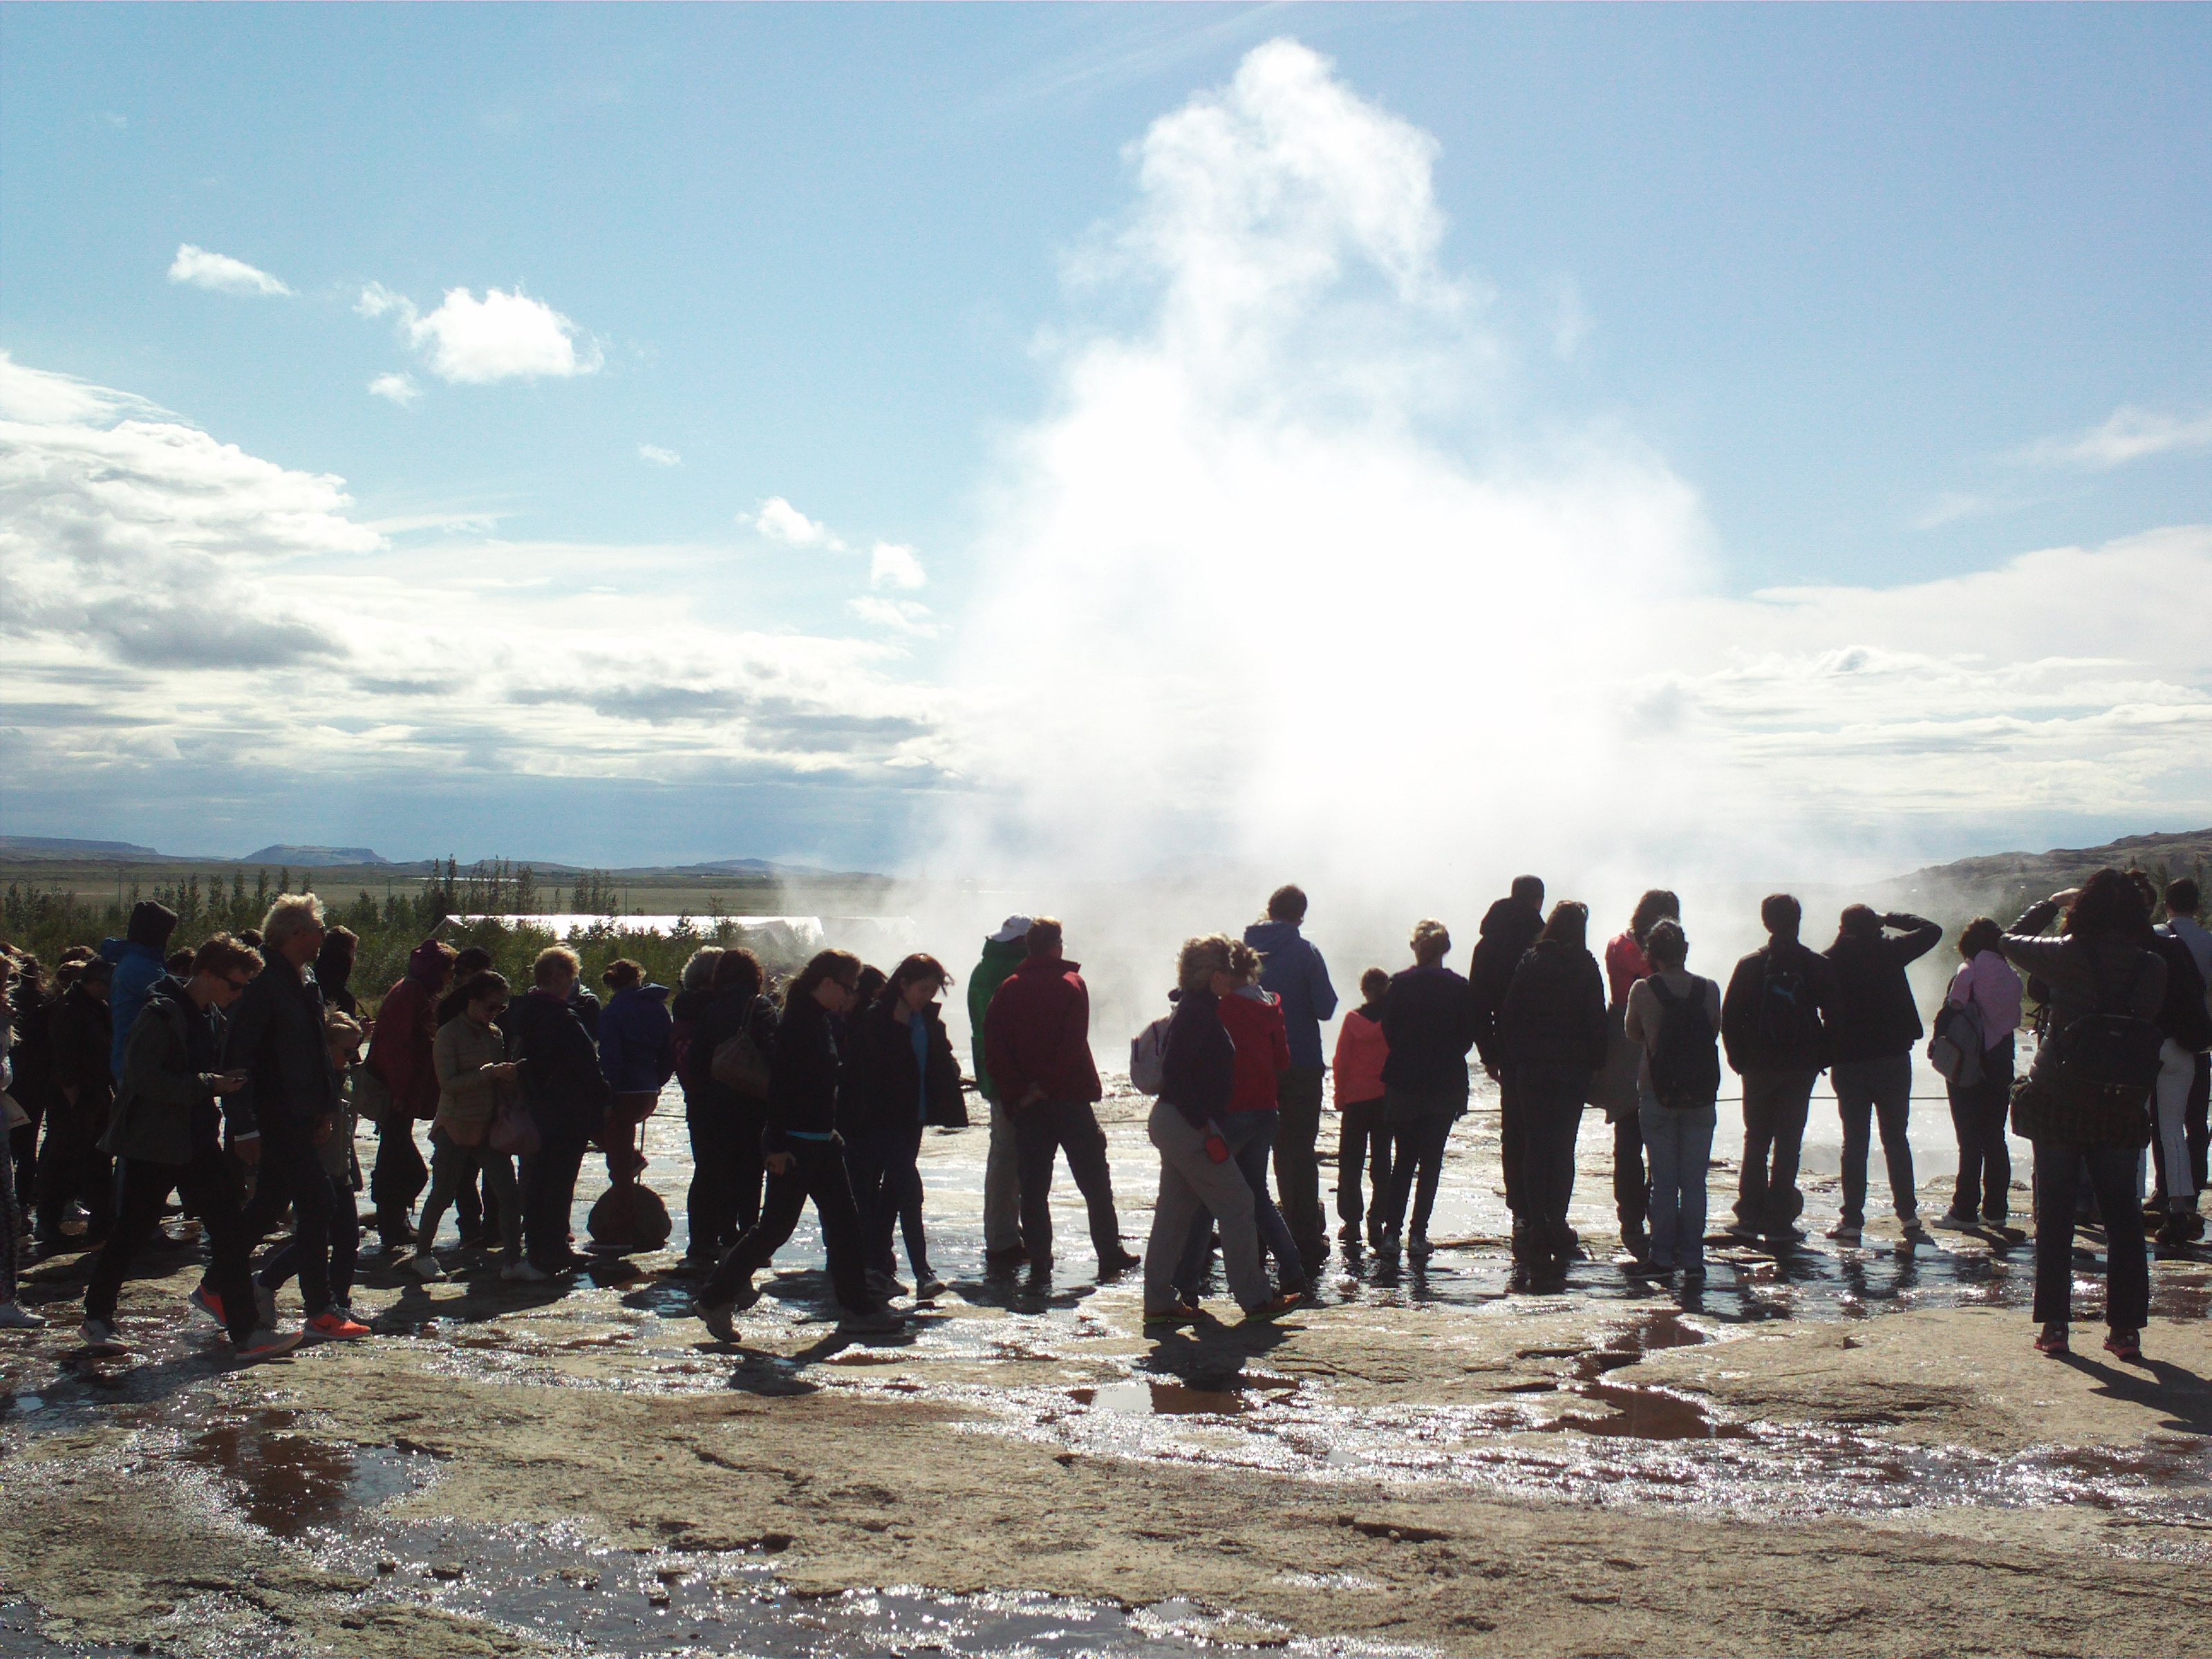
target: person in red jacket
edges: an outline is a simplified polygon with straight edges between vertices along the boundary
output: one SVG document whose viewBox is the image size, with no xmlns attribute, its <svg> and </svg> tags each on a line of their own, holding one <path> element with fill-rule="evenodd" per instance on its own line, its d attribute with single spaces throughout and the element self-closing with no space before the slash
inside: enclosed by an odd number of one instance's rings
<svg viewBox="0 0 2212 1659">
<path fill-rule="evenodd" d="M 389 1093 L 390 1105 L 378 1124 L 379 1148 L 370 1184 L 378 1231 L 387 1255 L 412 1242 L 411 1208 L 428 1180 L 428 1168 L 415 1139 L 415 1123 L 435 1119 L 440 1092 L 434 1056 L 439 1001 L 450 980 L 457 955 L 454 947 L 427 939 L 410 953 L 404 976 L 389 989 L 379 1008 L 366 1065 Z"/>
<path fill-rule="evenodd" d="M 985 1018 L 985 1055 L 1001 1103 L 1014 1114 L 1020 1184 L 1020 1226 L 1032 1279 L 1048 1279 L 1052 1259 L 1052 1226 L 1049 1198 L 1056 1158 L 1062 1150 L 1085 1201 L 1102 1279 L 1137 1266 L 1139 1259 L 1121 1249 L 1103 1135 L 1093 1108 L 1103 1092 L 1088 1042 L 1089 995 L 1077 963 L 1064 958 L 1061 924 L 1049 916 L 1035 918 L 1025 938 L 1025 958 L 993 994 Z"/>
<path fill-rule="evenodd" d="M 1373 1194 L 1378 1202 L 1389 1188 L 1392 1134 L 1384 1126 L 1382 1071 L 1389 1051 L 1382 1027 L 1382 1006 L 1390 981 L 1387 970 L 1375 966 L 1361 975 L 1362 1006 L 1347 1013 L 1340 1024 L 1331 1068 L 1334 1103 L 1340 1114 L 1337 1206 L 1341 1224 L 1337 1237 L 1349 1247 L 1361 1243 L 1363 1218 L 1370 1206 L 1363 1203 L 1363 1170 L 1371 1177 Z"/>
</svg>

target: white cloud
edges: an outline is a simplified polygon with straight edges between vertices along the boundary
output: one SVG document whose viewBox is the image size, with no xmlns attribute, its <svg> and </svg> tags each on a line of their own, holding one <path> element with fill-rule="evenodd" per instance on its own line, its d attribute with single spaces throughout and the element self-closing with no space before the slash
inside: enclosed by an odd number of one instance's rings
<svg viewBox="0 0 2212 1659">
<path fill-rule="evenodd" d="M 851 612 L 865 621 L 903 634 L 921 637 L 933 637 L 939 631 L 928 608 L 916 602 L 887 599 L 872 594 L 849 599 L 847 606 Z"/>
<path fill-rule="evenodd" d="M 465 288 L 448 289 L 440 307 L 427 315 L 419 314 L 411 300 L 372 283 L 364 288 L 355 307 L 358 313 L 370 318 L 395 315 L 401 338 L 423 356 L 430 371 L 453 384 L 488 384 L 511 379 L 565 378 L 596 373 L 604 361 L 600 349 L 569 318 L 521 292 L 488 289 L 480 301 Z"/>
<path fill-rule="evenodd" d="M 242 261 L 188 244 L 181 244 L 167 272 L 168 281 L 236 295 L 289 295 L 293 290 L 281 280 Z"/>
<path fill-rule="evenodd" d="M 2045 439 L 2022 451 L 2022 459 L 2034 463 L 2068 465 L 2108 470 L 2142 458 L 2162 453 L 2195 453 L 2212 449 L 2212 412 L 2180 419 L 2124 405 L 2100 427 L 2070 439 Z"/>
<path fill-rule="evenodd" d="M 403 373 L 386 373 L 375 377 L 368 383 L 368 390 L 373 395 L 386 398 L 403 407 L 410 404 L 421 396 L 420 388 L 409 374 Z"/>
<path fill-rule="evenodd" d="M 142 796 L 149 787 L 235 793 L 239 776 L 632 778 L 660 785 L 803 777 L 902 784 L 945 767 L 952 756 L 939 694 L 889 678 L 902 653 L 896 641 L 770 633 L 694 617 L 701 573 L 720 563 L 725 549 L 501 543 L 470 515 L 447 512 L 368 526 L 354 520 L 341 479 L 283 468 L 170 419 L 126 418 L 136 399 L 1 361 L 0 461 L 0 630 L 9 668 L 0 744 L 11 776 L 55 775 Z"/>
<path fill-rule="evenodd" d="M 740 514 L 738 522 L 749 524 L 765 538 L 795 547 L 819 546 L 833 551 L 844 551 L 844 543 L 831 533 L 824 524 L 811 520 L 783 497 L 774 496 L 763 501 L 753 514 Z"/>
<path fill-rule="evenodd" d="M 637 453 L 640 459 L 657 465 L 672 468 L 682 465 L 682 457 L 680 453 L 671 449 L 653 444 L 641 443 L 637 447 Z"/>
<path fill-rule="evenodd" d="M 910 591 L 927 586 L 927 575 L 912 547 L 879 541 L 873 546 L 871 567 L 871 585 L 877 589 L 894 588 Z"/>
</svg>

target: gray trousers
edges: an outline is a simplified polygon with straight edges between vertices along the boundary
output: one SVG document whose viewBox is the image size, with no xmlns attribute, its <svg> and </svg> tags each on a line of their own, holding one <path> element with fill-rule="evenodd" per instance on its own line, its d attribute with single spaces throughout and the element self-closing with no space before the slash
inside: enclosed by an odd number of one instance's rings
<svg viewBox="0 0 2212 1659">
<path fill-rule="evenodd" d="M 997 1252 L 1022 1243 L 1019 1224 L 1019 1170 L 1014 1125 L 1011 1114 L 995 1099 L 989 1103 L 989 1138 L 983 1189 L 983 1225 L 986 1252 Z"/>
<path fill-rule="evenodd" d="M 1206 1152 L 1204 1131 L 1188 1123 L 1175 1106 L 1163 1099 L 1155 1103 L 1148 1124 L 1148 1136 L 1162 1157 L 1159 1189 L 1145 1262 L 1146 1309 L 1165 1311 L 1178 1304 L 1173 1279 L 1194 1222 L 1201 1211 L 1211 1211 L 1220 1229 L 1224 1273 L 1233 1297 L 1247 1311 L 1267 1304 L 1274 1293 L 1261 1260 L 1252 1191 L 1234 1159 L 1214 1164 Z"/>
</svg>

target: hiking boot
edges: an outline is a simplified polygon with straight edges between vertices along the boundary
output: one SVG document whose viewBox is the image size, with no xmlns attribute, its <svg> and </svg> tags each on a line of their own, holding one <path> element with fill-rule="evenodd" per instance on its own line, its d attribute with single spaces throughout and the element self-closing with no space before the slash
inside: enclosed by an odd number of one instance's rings
<svg viewBox="0 0 2212 1659">
<path fill-rule="evenodd" d="M 255 1331 L 233 1350 L 241 1362 L 252 1363 L 280 1357 L 295 1350 L 306 1338 L 304 1330 L 284 1333 L 264 1328 Z"/>
<path fill-rule="evenodd" d="M 931 1301 L 945 1295 L 950 1286 L 933 1274 L 918 1274 L 914 1293 L 916 1302 Z"/>
<path fill-rule="evenodd" d="M 42 1317 L 25 1309 L 12 1298 L 0 1303 L 0 1329 L 33 1330 L 44 1328 L 48 1322 Z"/>
<path fill-rule="evenodd" d="M 191 1305 L 205 1314 L 220 1325 L 227 1325 L 226 1315 L 219 1295 L 208 1285 L 204 1283 L 195 1287 L 187 1298 Z"/>
<path fill-rule="evenodd" d="M 1374 1238 L 1374 1247 L 1379 1255 L 1388 1259 L 1395 1259 L 1400 1255 L 1401 1248 L 1398 1235 L 1394 1232 L 1384 1232 Z"/>
<path fill-rule="evenodd" d="M 1018 1242 L 994 1249 L 987 1250 L 985 1259 L 987 1267 L 998 1269 L 1005 1269 L 1027 1263 L 1029 1258 L 1026 1246 Z"/>
<path fill-rule="evenodd" d="M 1340 1243 L 1356 1246 L 1362 1242 L 1362 1231 L 1358 1222 L 1346 1222 L 1339 1226 L 1335 1237 Z"/>
<path fill-rule="evenodd" d="M 691 1316 L 699 1320 L 718 1341 L 734 1344 L 738 1340 L 734 1324 L 735 1304 L 704 1304 L 695 1299 L 690 1305 L 689 1311 Z"/>
<path fill-rule="evenodd" d="M 1168 1310 L 1146 1309 L 1142 1316 L 1143 1322 L 1146 1327 L 1163 1328 L 1175 1327 L 1192 1322 L 1198 1316 L 1197 1309 L 1180 1304 Z"/>
<path fill-rule="evenodd" d="M 1302 1304 L 1303 1296 L 1283 1292 L 1266 1302 L 1245 1311 L 1245 1323 L 1267 1322 L 1297 1309 Z"/>
<path fill-rule="evenodd" d="M 130 1346 L 123 1338 L 117 1326 L 111 1321 L 88 1317 L 80 1325 L 79 1334 L 87 1351 L 94 1357 L 116 1357 L 130 1352 Z"/>
<path fill-rule="evenodd" d="M 871 1269 L 866 1272 L 866 1279 L 869 1290 L 885 1302 L 908 1295 L 908 1287 L 891 1275 L 877 1270 Z"/>
<path fill-rule="evenodd" d="M 840 1319 L 837 1328 L 840 1334 L 888 1334 L 902 1333 L 906 1328 L 903 1317 L 888 1308 L 868 1311 L 848 1313 Z"/>
<path fill-rule="evenodd" d="M 368 1336 L 371 1333 L 368 1327 L 350 1318 L 341 1306 L 334 1304 L 306 1322 L 303 1335 L 316 1341 L 355 1340 Z"/>
<path fill-rule="evenodd" d="M 443 1269 L 428 1249 L 420 1249 L 405 1263 L 406 1270 L 424 1282 L 434 1282 L 443 1279 L 447 1276 Z"/>
<path fill-rule="evenodd" d="M 2034 1346 L 2038 1352 L 2055 1357 L 2061 1357 L 2070 1353 L 2069 1328 L 2064 1322 L 2045 1322 L 2035 1340 Z"/>
<path fill-rule="evenodd" d="M 1101 1261 L 1097 1274 L 1097 1280 L 1103 1283 L 1142 1266 L 1141 1257 L 1125 1250 L 1119 1250 L 1111 1257 Z"/>
<path fill-rule="evenodd" d="M 1415 1234 L 1407 1241 L 1405 1251 L 1407 1260 L 1416 1263 L 1425 1262 L 1434 1254 L 1434 1247 L 1425 1235 Z"/>
</svg>

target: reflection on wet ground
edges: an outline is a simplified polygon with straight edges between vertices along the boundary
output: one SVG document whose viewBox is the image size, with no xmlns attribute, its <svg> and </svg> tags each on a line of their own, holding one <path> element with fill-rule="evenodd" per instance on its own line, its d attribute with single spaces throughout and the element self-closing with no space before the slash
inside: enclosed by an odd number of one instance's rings
<svg viewBox="0 0 2212 1659">
<path fill-rule="evenodd" d="M 1471 1403 L 1343 1402 L 1323 1377 L 1267 1370 L 1262 1347 L 1229 1364 L 1201 1331 L 1148 1345 L 1120 1344 L 1083 1270 L 1081 1208 L 1063 1171 L 1056 1196 L 1064 1269 L 1049 1286 L 980 1273 L 982 1131 L 931 1135 L 924 1148 L 932 1264 L 954 1287 L 898 1341 L 860 1345 L 836 1338 L 811 1215 L 779 1258 L 745 1346 L 716 1350 L 686 1314 L 690 1285 L 668 1271 L 689 1240 L 679 1201 L 667 1255 L 606 1262 L 573 1291 L 501 1284 L 496 1255 L 453 1255 L 452 1279 L 428 1287 L 374 1254 L 363 1257 L 362 1306 L 383 1340 L 416 1345 L 447 1374 L 557 1387 L 675 1394 L 737 1389 L 769 1399 L 822 1391 L 936 1398 L 973 1409 L 973 1431 L 1032 1437 L 1069 1456 L 1121 1456 L 1273 1471 L 1322 1485 L 1351 1478 L 1455 1482 L 1505 1497 L 1685 1506 L 1760 1518 L 1970 1505 L 2014 1508 L 2079 1504 L 2114 1513 L 2154 1501 L 2161 1517 L 2212 1539 L 2212 1449 L 2180 1435 L 2124 1451 L 2039 1450 L 2012 1456 L 1885 1441 L 1870 1424 L 1789 1425 L 1740 1420 L 1702 1399 L 1633 1380 L 1646 1354 L 1736 1337 L 1763 1322 L 1864 1320 L 1905 1309 L 2024 1305 L 2033 1289 L 2033 1246 L 1994 1235 L 1946 1234 L 1915 1250 L 1875 1223 L 1863 1249 L 1839 1249 L 1818 1237 L 1837 1210 L 1833 1180 L 1810 1182 L 1806 1243 L 1776 1251 L 1716 1235 L 1702 1286 L 1637 1278 L 1613 1257 L 1609 1133 L 1595 1115 L 1586 1122 L 1574 1220 L 1587 1254 L 1539 1296 L 1513 1280 L 1496 1170 L 1496 1117 L 1478 1110 L 1455 1133 L 1425 1264 L 1339 1252 L 1319 1279 L 1310 1320 L 1357 1318 L 1439 1304 L 1498 1317 L 1586 1315 L 1583 1339 L 1520 1351 L 1527 1370 Z M 1290 1632 L 1223 1630 L 1181 1604 L 1133 1611 L 1024 1595 L 951 1596 L 898 1588 L 805 1600 L 777 1585 L 775 1534 L 751 1555 L 615 1551 L 556 1528 L 485 1528 L 394 1514 L 391 1500 L 412 1492 L 434 1505 L 439 1455 L 426 1446 L 340 1444 L 289 1408 L 209 1417 L 210 1331 L 173 1303 L 125 1303 L 137 1354 L 94 1361 L 65 1340 L 0 1349 L 0 1443 L 97 1421 L 139 1431 L 138 1459 L 180 1462 L 207 1498 L 264 1533 L 376 1587 L 368 1593 L 434 1602 L 581 1652 L 1193 1654 L 1228 1638 L 1281 1644 Z M 1141 1240 L 1158 1174 L 1135 1097 L 1121 1093 L 1103 1112 L 1124 1233 Z M 2212 1267 L 2201 1259 L 2154 1267 L 2154 1313 L 2201 1319 L 2212 1306 Z M 648 1123 L 649 1181 L 679 1196 L 690 1177 L 680 1108 Z M 25 1299 L 72 1323 L 84 1265 L 69 1258 L 32 1269 Z M 0 1651 L 47 1654 L 27 1608 L 0 1607 Z M 2092 1318 L 2102 1288 L 2094 1257 L 2077 1262 L 2077 1317 Z M 577 1196 L 577 1231 L 605 1181 L 590 1167 Z M 1732 1171 L 1716 1168 L 1711 1215 L 1724 1222 Z M 1209 1305 L 1233 1318 L 1216 1281 Z"/>
</svg>

